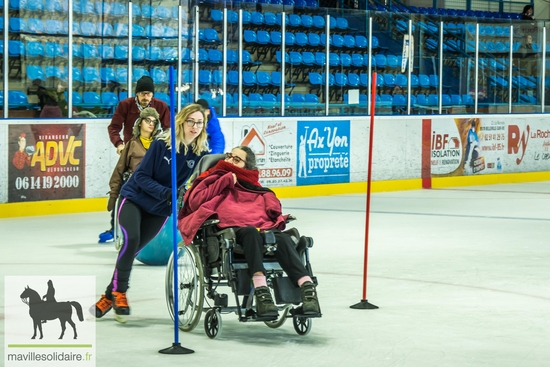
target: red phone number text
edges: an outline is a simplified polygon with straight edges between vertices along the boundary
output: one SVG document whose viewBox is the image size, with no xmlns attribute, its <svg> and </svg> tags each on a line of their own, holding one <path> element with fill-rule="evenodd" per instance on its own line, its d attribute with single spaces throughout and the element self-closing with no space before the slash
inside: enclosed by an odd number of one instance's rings
<svg viewBox="0 0 550 367">
<path fill-rule="evenodd" d="M 292 177 L 292 168 L 273 168 L 271 169 L 259 169 L 260 177 L 261 178 L 281 178 Z"/>
</svg>

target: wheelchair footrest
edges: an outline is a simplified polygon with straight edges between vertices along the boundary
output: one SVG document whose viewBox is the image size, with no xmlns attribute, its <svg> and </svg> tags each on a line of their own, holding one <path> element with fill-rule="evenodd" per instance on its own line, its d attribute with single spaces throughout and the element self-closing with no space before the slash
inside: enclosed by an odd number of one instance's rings
<svg viewBox="0 0 550 367">
<path fill-rule="evenodd" d="M 277 320 L 278 316 L 258 316 L 258 314 L 252 309 L 247 309 L 245 312 L 244 316 L 240 319 L 241 322 L 256 321 L 260 322 L 269 321 L 273 321 Z"/>
<path fill-rule="evenodd" d="M 305 314 L 304 315 L 302 306 L 298 306 L 300 307 L 292 308 L 289 312 L 289 314 L 293 317 L 315 318 L 319 318 L 323 316 L 322 315 L 321 313 L 313 314 Z"/>
<path fill-rule="evenodd" d="M 296 286 L 292 283 L 288 277 L 274 277 L 272 280 L 273 287 L 275 298 L 277 304 L 286 304 L 290 303 L 297 304 L 302 302 L 300 288 Z"/>
</svg>

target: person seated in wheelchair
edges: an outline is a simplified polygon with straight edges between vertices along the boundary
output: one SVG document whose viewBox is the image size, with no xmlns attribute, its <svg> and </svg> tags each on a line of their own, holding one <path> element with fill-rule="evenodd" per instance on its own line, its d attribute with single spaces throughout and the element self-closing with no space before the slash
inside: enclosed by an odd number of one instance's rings
<svg viewBox="0 0 550 367">
<path fill-rule="evenodd" d="M 202 224 L 211 217 L 215 217 L 219 220 L 218 227 L 223 228 L 233 227 L 236 237 L 236 242 L 242 246 L 255 291 L 256 311 L 259 317 L 278 317 L 278 309 L 274 302 L 267 284 L 263 263 L 264 241 L 260 231 L 265 230 L 274 230 L 277 246 L 274 256 L 292 282 L 301 289 L 303 315 L 318 315 L 320 311 L 316 287 L 295 248 L 293 239 L 287 234 L 282 232 L 285 228 L 287 216 L 283 216 L 281 203 L 273 191 L 260 185 L 259 180 L 259 172 L 256 166 L 256 158 L 254 153 L 248 146 L 237 146 L 212 168 L 198 176 L 184 196 L 184 205 L 179 215 L 179 228 L 185 243 L 190 244 Z"/>
</svg>

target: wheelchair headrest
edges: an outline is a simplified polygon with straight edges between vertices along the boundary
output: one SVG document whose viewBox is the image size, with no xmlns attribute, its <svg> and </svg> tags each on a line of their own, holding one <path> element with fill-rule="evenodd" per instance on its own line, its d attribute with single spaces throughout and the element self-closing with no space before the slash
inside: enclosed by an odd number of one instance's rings
<svg viewBox="0 0 550 367">
<path fill-rule="evenodd" d="M 200 174 L 215 166 L 220 159 L 225 159 L 225 154 L 209 154 L 204 156 L 200 159 L 191 176 L 190 177 L 189 181 L 190 185 Z"/>
</svg>

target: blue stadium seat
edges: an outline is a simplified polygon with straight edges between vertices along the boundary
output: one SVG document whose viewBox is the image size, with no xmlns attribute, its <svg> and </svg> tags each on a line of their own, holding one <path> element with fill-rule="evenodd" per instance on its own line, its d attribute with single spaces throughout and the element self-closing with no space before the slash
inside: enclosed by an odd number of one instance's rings
<svg viewBox="0 0 550 367">
<path fill-rule="evenodd" d="M 350 55 L 346 53 L 341 53 L 340 56 L 340 64 L 341 66 L 346 68 L 351 66 L 352 64 L 352 62 L 351 55 Z"/>
<path fill-rule="evenodd" d="M 108 83 L 114 81 L 116 81 L 115 71 L 112 68 L 108 67 L 103 67 L 101 68 L 100 69 L 100 74 L 101 82 L 104 83 Z"/>
<path fill-rule="evenodd" d="M 85 83 L 100 83 L 101 81 L 100 74 L 98 69 L 94 67 L 83 67 L 82 72 L 83 79 Z"/>
<path fill-rule="evenodd" d="M 126 37 L 129 35 L 129 31 L 128 24 L 124 23 L 115 23 L 114 28 L 114 33 L 115 37 L 117 37 L 121 38 Z"/>
<path fill-rule="evenodd" d="M 114 50 L 114 58 L 117 60 L 124 61 L 128 59 L 128 46 L 126 45 L 115 45 Z"/>
<path fill-rule="evenodd" d="M 424 74 L 420 74 L 418 77 L 419 85 L 420 87 L 425 89 L 430 88 L 430 80 L 428 76 Z"/>
<path fill-rule="evenodd" d="M 251 15 L 251 23 L 258 26 L 262 26 L 264 23 L 264 16 L 262 13 L 258 12 L 253 12 Z"/>
<path fill-rule="evenodd" d="M 94 23 L 87 21 L 82 21 L 80 24 L 80 31 L 83 36 L 95 36 L 99 35 L 98 32 L 96 25 Z"/>
<path fill-rule="evenodd" d="M 134 2 L 132 4 L 131 10 L 132 8 L 132 16 L 135 17 L 140 17 L 142 16 L 141 7 L 139 5 Z"/>
<path fill-rule="evenodd" d="M 102 92 L 101 95 L 101 103 L 105 106 L 114 106 L 118 105 L 119 102 L 118 97 L 114 92 Z"/>
<path fill-rule="evenodd" d="M 146 76 L 150 76 L 148 71 L 146 69 L 142 68 L 134 68 L 133 71 L 132 76 L 132 80 L 134 83 L 138 81 L 141 77 Z"/>
<path fill-rule="evenodd" d="M 44 11 L 52 13 L 55 12 L 63 13 L 64 11 L 62 5 L 61 0 L 46 0 L 44 6 Z"/>
<path fill-rule="evenodd" d="M 66 78 L 64 74 L 62 69 L 58 66 L 57 66 L 47 65 L 49 66 L 45 66 L 45 75 L 46 79 L 51 78 L 57 78 L 66 81 Z"/>
<path fill-rule="evenodd" d="M 153 62 L 157 62 L 157 61 L 161 60 L 162 52 L 161 48 L 157 46 L 149 46 L 146 50 L 146 60 Z"/>
<path fill-rule="evenodd" d="M 160 58 L 161 60 L 170 62 L 176 60 L 177 58 L 177 49 L 174 47 L 163 47 L 161 50 L 161 54 Z"/>
<path fill-rule="evenodd" d="M 42 0 L 29 0 L 25 1 L 21 1 L 20 6 L 25 10 L 27 10 L 31 12 L 39 12 L 43 11 L 44 7 L 44 4 Z"/>
<path fill-rule="evenodd" d="M 460 95 L 458 94 L 451 94 L 451 104 L 454 105 L 462 105 L 462 99 Z"/>
<path fill-rule="evenodd" d="M 83 94 L 83 104 L 92 107 L 101 105 L 101 100 L 100 96 L 97 92 L 89 91 L 85 91 Z"/>
<path fill-rule="evenodd" d="M 82 44 L 81 47 L 82 57 L 87 60 L 92 59 L 99 59 L 99 53 L 96 45 L 94 44 Z"/>
<path fill-rule="evenodd" d="M 276 46 L 281 45 L 282 40 L 282 36 L 281 32 L 277 31 L 271 31 L 269 34 L 269 43 Z"/>
<path fill-rule="evenodd" d="M 319 47 L 321 44 L 320 36 L 318 34 L 314 33 L 309 33 L 308 36 L 308 42 L 309 46 L 314 47 Z"/>
<path fill-rule="evenodd" d="M 81 45 L 77 44 L 73 44 L 72 47 L 72 54 L 73 58 L 83 58 L 83 56 L 81 50 Z M 68 44 L 63 44 L 64 52 L 65 54 L 69 55 L 69 49 Z"/>
<path fill-rule="evenodd" d="M 156 18 L 157 16 L 155 7 L 154 7 L 150 5 L 143 4 L 141 7 L 141 16 L 145 18 Z"/>
<path fill-rule="evenodd" d="M 128 81 L 128 69 L 125 67 L 118 67 L 115 72 L 115 77 L 117 82 L 121 84 L 126 84 Z M 120 98 L 121 100 L 125 98 Z"/>
<path fill-rule="evenodd" d="M 45 23 L 46 28 L 45 29 L 45 33 L 52 34 L 64 34 L 63 24 L 62 24 L 60 20 L 54 19 L 47 19 Z"/>
<path fill-rule="evenodd" d="M 112 45 L 106 44 L 101 44 L 97 46 L 98 52 L 99 57 L 103 60 L 110 60 L 114 59 L 114 49 Z"/>
<path fill-rule="evenodd" d="M 107 2 L 96 2 L 95 5 L 95 13 L 99 15 L 100 16 L 108 16 L 111 12 L 111 4 Z"/>
<path fill-rule="evenodd" d="M 349 72 L 351 73 L 349 73 L 347 74 L 348 84 L 351 88 L 359 88 L 360 86 L 360 78 L 358 74 Z"/>
<path fill-rule="evenodd" d="M 239 76 L 237 71 L 233 70 L 232 70 L 227 73 L 227 84 L 233 86 L 238 86 L 239 82 Z"/>
<path fill-rule="evenodd" d="M 16 107 L 29 107 L 30 105 L 28 101 L 27 95 L 22 91 L 18 90 L 10 90 L 8 93 L 8 101 L 9 105 L 13 105 Z"/>
<path fill-rule="evenodd" d="M 12 32 L 16 33 L 27 32 L 27 22 L 25 19 L 17 18 L 11 18 L 10 16 L 10 22 L 9 31 Z"/>
<path fill-rule="evenodd" d="M 400 94 L 395 94 L 393 97 L 393 106 L 399 107 L 403 107 L 407 105 L 406 97 L 404 95 Z"/>
<path fill-rule="evenodd" d="M 288 24 L 286 25 L 293 27 L 301 27 L 301 19 L 300 15 L 296 14 L 290 14 L 288 20 Z"/>
<path fill-rule="evenodd" d="M 145 38 L 146 36 L 145 28 L 139 24 L 134 24 L 136 23 L 132 24 L 132 36 L 134 37 L 141 38 Z"/>
<path fill-rule="evenodd" d="M 366 37 L 361 35 L 356 35 L 355 38 L 355 44 L 357 48 L 362 49 L 366 49 L 368 46 L 368 41 Z"/>
<path fill-rule="evenodd" d="M 222 79 L 223 75 L 221 70 L 213 70 L 212 73 L 212 80 L 213 84 L 220 86 L 221 86 L 223 81 Z"/>
<path fill-rule="evenodd" d="M 297 32 L 295 35 L 295 42 L 297 46 L 304 47 L 308 45 L 308 35 L 302 32 Z"/>
<path fill-rule="evenodd" d="M 48 58 L 67 58 L 67 55 L 63 48 L 59 43 L 53 42 L 47 42 L 45 46 L 45 56 Z"/>
<path fill-rule="evenodd" d="M 256 74 L 256 78 L 258 86 L 264 88 L 268 88 L 271 84 L 271 76 L 270 72 L 262 71 L 258 71 Z"/>
<path fill-rule="evenodd" d="M 185 46 L 182 50 L 181 57 L 182 62 L 185 63 L 190 63 L 192 60 L 191 52 L 189 48 L 185 48 Z M 199 51 L 199 56 L 200 54 L 200 49 Z"/>
<path fill-rule="evenodd" d="M 144 47 L 142 46 L 132 46 L 132 60 L 137 62 L 145 60 L 146 55 L 146 51 Z"/>
<path fill-rule="evenodd" d="M 403 74 L 397 74 L 395 77 L 395 84 L 400 87 L 404 89 L 407 88 L 407 82 L 408 82 L 407 78 L 408 77 Z"/>
<path fill-rule="evenodd" d="M 395 87 L 396 83 L 395 80 L 395 76 L 392 74 L 385 74 L 383 75 L 384 79 L 384 85 L 387 87 L 391 88 Z"/>
<path fill-rule="evenodd" d="M 276 15 L 274 13 L 270 12 L 265 12 L 264 15 L 264 24 L 268 26 L 275 26 L 277 21 Z"/>
<path fill-rule="evenodd" d="M 302 59 L 302 64 L 308 66 L 313 66 L 315 63 L 315 56 L 312 52 L 306 51 L 305 51 L 301 53 Z"/>
<path fill-rule="evenodd" d="M 362 54 L 359 54 L 355 53 L 351 55 L 351 65 L 358 68 L 362 68 L 364 65 L 364 59 Z M 367 56 L 368 58 L 368 55 Z"/>
<path fill-rule="evenodd" d="M 256 74 L 254 72 L 248 71 L 243 71 L 243 72 L 242 76 L 243 86 L 248 87 L 255 87 L 257 84 Z"/>
<path fill-rule="evenodd" d="M 44 71 L 41 66 L 33 65 L 27 65 L 26 69 L 27 77 L 29 80 L 33 81 L 38 79 L 43 81 L 47 80 L 46 79 Z"/>
<path fill-rule="evenodd" d="M 332 44 L 334 47 L 341 48 L 345 47 L 344 37 L 338 34 L 334 34 L 333 36 L 332 34 Z"/>
<path fill-rule="evenodd" d="M 212 74 L 210 70 L 199 70 L 199 84 L 209 86 L 211 83 L 212 85 Z"/>
<path fill-rule="evenodd" d="M 354 36 L 350 35 L 345 35 L 343 38 L 344 43 L 344 47 L 354 49 L 356 46 L 356 41 Z"/>
<path fill-rule="evenodd" d="M 36 34 L 40 34 L 45 33 L 45 25 L 42 19 L 30 18 L 28 19 L 27 20 L 27 32 Z"/>
<path fill-rule="evenodd" d="M 156 9 L 156 14 L 159 19 L 163 20 L 167 20 L 172 18 L 172 10 L 165 6 L 159 5 Z"/>
<path fill-rule="evenodd" d="M 112 2 L 110 11 L 111 9 L 110 15 L 112 15 L 114 17 L 121 17 L 127 15 L 126 7 L 124 4 L 117 2 Z"/>
<path fill-rule="evenodd" d="M 151 69 L 150 74 L 152 79 L 156 86 L 157 85 L 164 84 L 168 84 L 168 75 L 164 70 L 160 69 Z"/>
<path fill-rule="evenodd" d="M 313 17 L 307 14 L 302 14 L 301 17 L 301 23 L 302 27 L 309 28 L 311 28 L 313 25 Z"/>
<path fill-rule="evenodd" d="M 292 51 L 289 54 L 289 61 L 291 65 L 298 66 L 302 64 L 302 55 L 300 52 Z"/>
<path fill-rule="evenodd" d="M 43 44 L 39 42 L 27 42 L 26 47 L 26 55 L 30 58 L 34 58 L 45 57 L 45 48 Z"/>
<path fill-rule="evenodd" d="M 320 29 L 325 29 L 325 20 L 322 16 L 316 15 L 314 15 L 313 18 L 313 27 Z"/>
</svg>

